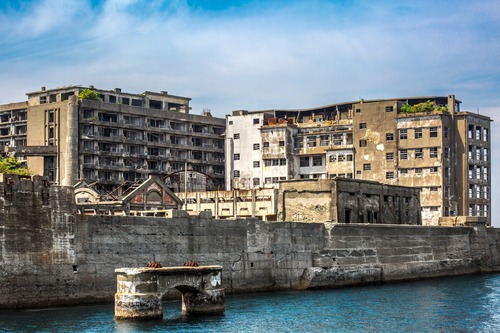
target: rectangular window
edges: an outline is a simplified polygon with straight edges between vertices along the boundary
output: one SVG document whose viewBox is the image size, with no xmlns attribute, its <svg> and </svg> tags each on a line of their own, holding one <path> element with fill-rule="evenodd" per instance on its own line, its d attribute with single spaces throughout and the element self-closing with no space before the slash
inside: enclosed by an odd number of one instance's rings
<svg viewBox="0 0 500 333">
<path fill-rule="evenodd" d="M 386 141 L 393 141 L 394 139 L 394 134 L 392 133 L 386 133 Z"/>
<path fill-rule="evenodd" d="M 423 157 L 423 150 L 422 148 L 418 148 L 416 149 L 415 150 L 415 159 L 422 159 Z"/>
<path fill-rule="evenodd" d="M 404 168 L 405 169 L 401 169 L 400 172 L 402 174 L 408 174 L 408 169 Z"/>
<path fill-rule="evenodd" d="M 443 134 L 444 138 L 448 138 L 449 132 L 448 127 L 444 127 L 443 130 Z"/>
<path fill-rule="evenodd" d="M 386 160 L 393 160 L 394 158 L 394 154 L 393 152 L 389 152 L 387 153 L 386 154 Z"/>
<path fill-rule="evenodd" d="M 357 108 L 355 112 L 357 113 L 361 113 L 361 109 Z"/>
<path fill-rule="evenodd" d="M 362 147 L 366 147 L 367 145 L 367 141 L 363 139 L 359 141 L 359 146 Z"/>
<path fill-rule="evenodd" d="M 343 154 L 339 154 L 338 157 L 338 161 L 341 162 L 345 161 L 345 155 Z"/>
<path fill-rule="evenodd" d="M 408 151 L 405 149 L 401 150 L 400 151 L 400 159 L 403 160 L 407 160 L 408 158 Z"/>
<path fill-rule="evenodd" d="M 438 156 L 438 147 L 433 147 L 429 148 L 430 152 L 429 151 L 430 155 L 430 158 L 437 158 Z"/>
<path fill-rule="evenodd" d="M 233 121 L 231 119 L 229 122 L 228 120 L 228 125 L 233 125 Z"/>
<path fill-rule="evenodd" d="M 286 159 L 282 158 L 284 159 L 279 159 L 279 165 L 283 165 L 281 166 L 286 165 L 287 165 Z"/>
<path fill-rule="evenodd" d="M 417 139 L 421 139 L 422 137 L 422 128 L 415 128 L 414 133 L 414 138 Z"/>
<path fill-rule="evenodd" d="M 489 130 L 488 128 L 484 128 L 483 131 L 483 141 L 488 142 L 489 140 Z"/>
<path fill-rule="evenodd" d="M 239 153 L 235 153 L 234 156 L 234 160 L 240 160 L 240 154 Z"/>
<path fill-rule="evenodd" d="M 313 166 L 321 166 L 323 165 L 322 160 L 323 162 L 322 156 L 313 156 Z"/>
<path fill-rule="evenodd" d="M 444 157 L 446 158 L 450 158 L 450 149 L 449 147 L 445 147 L 444 150 Z"/>
<path fill-rule="evenodd" d="M 385 108 L 385 112 L 393 112 L 393 106 L 386 106 Z"/>
<path fill-rule="evenodd" d="M 331 162 L 336 162 L 336 155 L 330 155 L 329 160 Z"/>
<path fill-rule="evenodd" d="M 438 127 L 430 127 L 430 137 L 433 138 L 437 138 L 438 136 Z"/>
<path fill-rule="evenodd" d="M 253 150 L 259 150 L 260 148 L 260 144 L 259 143 L 255 143 L 254 145 L 253 143 Z"/>
<path fill-rule="evenodd" d="M 260 119 L 258 118 L 254 118 L 253 120 L 253 124 L 256 125 L 260 124 Z"/>
<path fill-rule="evenodd" d="M 347 157 L 347 161 L 352 161 L 353 159 L 353 155 L 352 154 L 348 154 Z"/>
<path fill-rule="evenodd" d="M 367 124 L 365 123 L 360 123 L 359 125 L 359 129 L 365 129 L 367 126 Z"/>
<path fill-rule="evenodd" d="M 279 141 L 279 145 L 280 147 L 285 146 L 285 141 Z"/>
<path fill-rule="evenodd" d="M 449 167 L 445 167 L 444 170 L 444 175 L 445 177 L 449 177 L 450 175 L 450 169 Z"/>
<path fill-rule="evenodd" d="M 449 197 L 450 193 L 450 188 L 449 186 L 445 186 L 444 189 L 444 197 L 447 198 Z"/>
<path fill-rule="evenodd" d="M 423 169 L 421 168 L 415 168 L 415 173 L 418 174 L 422 173 L 423 171 Z"/>
<path fill-rule="evenodd" d="M 264 148 L 268 148 L 269 146 L 269 142 L 264 142 L 263 145 Z"/>
<path fill-rule="evenodd" d="M 371 170 L 371 164 L 367 163 L 365 164 L 363 164 L 363 170 L 366 171 Z"/>
<path fill-rule="evenodd" d="M 260 161 L 253 161 L 253 167 L 255 168 L 259 168 L 260 166 Z"/>
<path fill-rule="evenodd" d="M 477 140 L 481 140 L 482 138 L 482 131 L 481 127 L 477 126 L 476 128 L 476 132 L 475 139 Z"/>
<path fill-rule="evenodd" d="M 386 172 L 386 179 L 393 179 L 394 177 L 394 172 L 390 171 L 392 172 Z"/>
<path fill-rule="evenodd" d="M 305 157 L 300 157 L 300 167 L 309 167 L 309 157 L 307 156 Z"/>
<path fill-rule="evenodd" d="M 407 129 L 401 129 L 399 133 L 399 139 L 402 140 L 406 140 L 408 138 L 407 133 Z"/>
<path fill-rule="evenodd" d="M 483 161 L 487 162 L 489 159 L 489 153 L 488 148 L 483 148 Z"/>
<path fill-rule="evenodd" d="M 429 172 L 432 173 L 437 173 L 438 171 L 438 167 L 436 166 L 437 167 L 433 167 L 429 168 Z"/>
<path fill-rule="evenodd" d="M 234 139 L 240 139 L 240 134 L 239 133 L 235 133 L 233 136 Z"/>
<path fill-rule="evenodd" d="M 238 170 L 234 170 L 234 173 L 233 174 L 235 178 L 240 177 L 240 171 Z"/>
<path fill-rule="evenodd" d="M 255 186 L 259 186 L 260 184 L 260 178 L 253 178 L 253 185 Z"/>
</svg>

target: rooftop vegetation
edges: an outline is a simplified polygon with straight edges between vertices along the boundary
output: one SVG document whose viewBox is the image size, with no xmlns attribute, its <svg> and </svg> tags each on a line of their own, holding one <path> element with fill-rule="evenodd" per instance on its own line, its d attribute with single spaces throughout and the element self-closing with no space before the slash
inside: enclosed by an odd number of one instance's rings
<svg viewBox="0 0 500 333">
<path fill-rule="evenodd" d="M 101 101 L 101 99 L 98 93 L 95 91 L 88 88 L 84 88 L 78 95 L 78 99 L 82 99 L 80 100 L 86 99 L 90 100 Z"/>
<path fill-rule="evenodd" d="M 418 113 L 425 112 L 423 113 L 438 112 L 448 112 L 448 110 L 446 106 L 439 106 L 437 105 L 433 102 L 429 100 L 428 101 L 420 103 L 413 105 L 405 104 L 401 106 L 401 113 Z"/>
</svg>

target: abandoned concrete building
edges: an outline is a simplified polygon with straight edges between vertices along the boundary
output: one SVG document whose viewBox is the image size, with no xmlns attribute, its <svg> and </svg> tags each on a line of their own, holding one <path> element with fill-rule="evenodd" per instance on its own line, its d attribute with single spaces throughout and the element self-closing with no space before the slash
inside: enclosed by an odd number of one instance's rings
<svg viewBox="0 0 500 333">
<path fill-rule="evenodd" d="M 171 95 L 166 92 L 146 92 L 142 94 L 126 93 L 117 88 L 113 90 L 101 90 L 93 87 L 70 86 L 49 90 L 44 87 L 39 91 L 28 93 L 28 101 L 0 106 L 0 142 L 6 151 L 25 161 L 28 167 L 36 174 L 47 176 L 54 184 L 73 185 L 83 179 L 102 194 L 113 200 L 134 183 L 146 180 L 150 174 L 162 176 L 169 187 L 175 190 L 184 190 L 183 186 L 188 182 L 191 190 L 217 189 L 224 186 L 224 141 L 225 119 L 213 117 L 205 110 L 202 115 L 190 114 L 189 98 Z M 85 88 L 98 93 L 99 99 L 77 98 Z M 189 182 L 183 180 L 184 175 L 189 176 Z M 191 172 L 184 173 L 185 168 Z"/>
<path fill-rule="evenodd" d="M 242 110 L 235 111 L 226 117 L 226 184 L 226 189 L 243 189 L 276 187 L 279 181 L 298 179 L 341 177 L 376 181 L 387 184 L 414 187 L 420 190 L 421 220 L 424 225 L 437 225 L 440 217 L 455 216 L 484 216 L 491 225 L 490 182 L 490 118 L 485 116 L 460 110 L 460 101 L 451 95 L 443 97 L 432 96 L 349 102 L 329 105 L 316 108 L 296 110 L 267 110 L 250 112 Z"/>
<path fill-rule="evenodd" d="M 191 214 L 198 214 L 202 212 L 208 212 L 217 219 L 232 219 L 244 217 L 252 217 L 266 221 L 307 222 L 360 223 L 406 224 L 421 225 L 420 202 L 420 190 L 416 188 L 384 184 L 372 181 L 334 177 L 329 179 L 307 179 L 280 181 L 277 188 L 258 188 L 247 190 L 240 190 L 176 193 L 183 203 L 186 196 L 187 202 L 185 209 Z"/>
</svg>

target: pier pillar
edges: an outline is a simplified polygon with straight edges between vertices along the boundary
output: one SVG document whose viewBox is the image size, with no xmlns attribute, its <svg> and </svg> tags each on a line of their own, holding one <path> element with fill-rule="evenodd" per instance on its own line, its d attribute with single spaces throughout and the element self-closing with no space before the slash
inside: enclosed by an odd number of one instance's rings
<svg viewBox="0 0 500 333">
<path fill-rule="evenodd" d="M 189 314 L 207 314 L 211 315 L 216 314 L 223 314 L 225 310 L 225 293 L 223 288 L 217 289 L 207 290 L 202 293 L 182 293 L 182 312 Z"/>
</svg>

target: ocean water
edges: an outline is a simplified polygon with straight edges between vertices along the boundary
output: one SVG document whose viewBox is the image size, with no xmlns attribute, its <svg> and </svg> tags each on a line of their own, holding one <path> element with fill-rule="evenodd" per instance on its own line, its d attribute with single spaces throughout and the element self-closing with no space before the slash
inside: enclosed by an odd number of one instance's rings
<svg viewBox="0 0 500 333">
<path fill-rule="evenodd" d="M 160 320 L 140 321 L 114 321 L 113 304 L 7 311 L 0 311 L 0 332 L 263 332 L 267 333 L 274 332 L 500 332 L 500 274 L 490 275 L 454 277 L 393 284 L 325 290 L 260 293 L 227 296 L 224 316 L 182 316 L 180 300 L 163 303 L 164 318 Z"/>
</svg>

